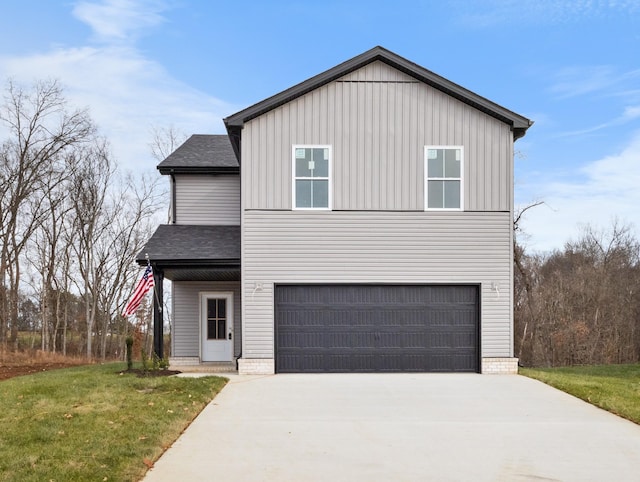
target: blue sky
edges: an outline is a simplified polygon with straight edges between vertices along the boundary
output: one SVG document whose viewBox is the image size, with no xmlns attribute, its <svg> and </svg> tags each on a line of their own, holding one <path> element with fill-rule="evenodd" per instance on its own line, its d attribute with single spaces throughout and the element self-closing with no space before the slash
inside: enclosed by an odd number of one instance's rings
<svg viewBox="0 0 640 482">
<path fill-rule="evenodd" d="M 456 0 L 442 1 L 312 0 L 306 1 L 86 0 L 20 0 L 0 4 L 0 77 L 27 83 L 42 78 L 59 78 L 74 105 L 88 106 L 123 168 L 154 171 L 156 162 L 148 151 L 152 127 L 172 126 L 186 133 L 224 133 L 222 118 L 308 78 L 379 44 L 410 60 L 535 121 L 527 136 L 516 143 L 516 206 L 538 201 L 546 203 L 526 213 L 523 226 L 528 235 L 524 243 L 533 251 L 561 248 L 566 241 L 576 238 L 585 223 L 606 229 L 614 219 L 640 227 L 640 0 Z"/>
</svg>

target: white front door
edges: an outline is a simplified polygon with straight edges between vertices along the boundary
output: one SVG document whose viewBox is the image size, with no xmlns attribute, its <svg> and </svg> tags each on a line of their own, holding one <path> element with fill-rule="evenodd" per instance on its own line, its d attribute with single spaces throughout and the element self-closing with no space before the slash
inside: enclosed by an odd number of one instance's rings
<svg viewBox="0 0 640 482">
<path fill-rule="evenodd" d="M 201 361 L 232 361 L 233 357 L 233 293 L 229 292 L 207 292 L 201 294 Z"/>
</svg>

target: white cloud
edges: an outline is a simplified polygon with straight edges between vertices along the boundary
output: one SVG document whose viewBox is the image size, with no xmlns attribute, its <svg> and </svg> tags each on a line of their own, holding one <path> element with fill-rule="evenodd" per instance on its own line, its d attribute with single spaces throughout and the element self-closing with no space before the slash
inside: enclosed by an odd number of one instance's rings
<svg viewBox="0 0 640 482">
<path fill-rule="evenodd" d="M 640 228 L 640 160 L 640 132 L 637 132 L 627 147 L 617 153 L 587 164 L 576 172 L 576 180 L 572 182 L 552 182 L 545 185 L 527 186 L 528 192 L 536 191 L 539 198 L 546 204 L 530 210 L 525 214 L 522 225 L 529 238 L 526 244 L 533 250 L 544 251 L 562 247 L 564 243 L 578 236 L 582 226 L 589 224 L 594 226 L 607 228 L 615 218 Z"/>
<path fill-rule="evenodd" d="M 624 112 L 622 116 L 622 119 L 627 120 L 632 120 L 636 119 L 640 117 L 640 105 L 635 105 L 637 106 L 630 106 L 626 107 Z"/>
<path fill-rule="evenodd" d="M 600 119 L 597 123 L 571 131 L 559 132 L 552 137 L 559 137 L 578 136 L 588 134 L 608 128 L 626 124 L 640 118 L 640 98 L 637 90 L 633 88 L 640 77 L 640 69 L 625 71 L 606 65 L 596 66 L 576 66 L 566 67 L 556 72 L 550 77 L 554 80 L 548 90 L 558 99 L 569 99 L 582 96 L 586 96 L 589 103 L 599 100 L 608 107 L 607 112 L 611 110 L 609 104 L 616 104 L 621 111 L 617 116 L 609 119 Z M 596 108 L 593 112 L 600 112 Z M 612 102 L 612 98 L 617 99 Z"/>
<path fill-rule="evenodd" d="M 555 83 L 550 87 L 550 91 L 558 97 L 563 98 L 578 96 L 600 90 L 616 82 L 615 73 L 613 68 L 609 66 L 591 66 L 579 67 L 574 66 L 564 68 L 555 74 Z"/>
<path fill-rule="evenodd" d="M 604 65 L 599 65 L 595 66 L 572 66 L 564 68 L 555 73 L 553 85 L 548 89 L 558 98 L 566 98 L 579 96 L 609 89 L 615 86 L 619 88 L 624 85 L 629 81 L 633 82 L 640 77 L 640 69 L 637 69 L 625 72 L 620 72 L 612 66 Z M 609 92 L 608 95 L 614 95 Z"/>
<path fill-rule="evenodd" d="M 164 2 L 151 0 L 104 0 L 100 3 L 85 1 L 78 2 L 73 10 L 73 15 L 81 21 L 87 24 L 93 29 L 96 40 L 108 42 L 118 41 L 133 40 L 150 28 L 154 27 L 163 23 L 165 19 L 161 14 L 167 7 Z"/>
<path fill-rule="evenodd" d="M 588 128 L 571 131 L 561 132 L 551 137 L 561 137 L 578 136 L 591 133 L 611 127 L 623 125 L 640 118 L 640 106 L 628 106 L 624 108 L 623 113 L 617 117 L 613 119 Z"/>
<path fill-rule="evenodd" d="M 91 25 L 102 40 L 117 39 L 98 46 L 89 44 L 57 49 L 20 57 L 0 57 L 0 78 L 11 78 L 24 84 L 45 78 L 58 79 L 64 87 L 66 96 L 75 107 L 87 107 L 102 132 L 109 140 L 116 158 L 127 169 L 151 169 L 156 163 L 150 154 L 151 127 L 172 125 L 186 133 L 221 133 L 225 131 L 220 118 L 239 109 L 176 80 L 158 63 L 143 56 L 135 47 L 118 41 L 122 38 L 130 39 L 136 36 L 137 26 L 142 30 L 162 21 L 157 18 L 159 8 L 151 11 L 151 20 L 136 22 L 152 3 L 147 1 L 108 0 L 100 3 L 81 2 L 76 8 L 76 15 Z M 121 27 L 115 27 L 121 15 L 125 19 Z M 98 19 L 104 13 L 104 20 Z M 155 1 L 154 5 L 163 5 Z"/>
</svg>

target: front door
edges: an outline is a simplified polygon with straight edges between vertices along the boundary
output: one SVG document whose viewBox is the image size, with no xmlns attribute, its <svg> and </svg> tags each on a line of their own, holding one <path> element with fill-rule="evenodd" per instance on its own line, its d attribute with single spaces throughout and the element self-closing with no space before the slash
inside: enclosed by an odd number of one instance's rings
<svg viewBox="0 0 640 482">
<path fill-rule="evenodd" d="M 227 292 L 209 292 L 201 294 L 201 361 L 232 361 L 233 355 L 233 293 Z"/>
</svg>

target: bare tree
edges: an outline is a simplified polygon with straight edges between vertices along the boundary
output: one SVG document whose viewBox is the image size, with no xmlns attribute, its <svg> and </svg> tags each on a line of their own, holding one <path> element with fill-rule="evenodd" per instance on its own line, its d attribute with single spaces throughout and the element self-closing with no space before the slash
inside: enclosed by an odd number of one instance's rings
<svg viewBox="0 0 640 482">
<path fill-rule="evenodd" d="M 526 365 L 559 365 L 637 362 L 640 358 L 640 332 L 637 319 L 640 319 L 640 245 L 629 227 L 614 221 L 609 230 L 603 231 L 587 226 L 578 240 L 566 243 L 564 248 L 543 256 L 530 256 L 522 253 L 521 261 L 527 276 L 527 297 L 516 298 L 515 311 L 517 326 L 527 328 L 516 330 L 516 343 L 519 348 L 519 356 Z M 525 289 L 523 277 L 516 276 L 516 296 Z"/>
<path fill-rule="evenodd" d="M 96 257 L 99 261 L 99 276 L 102 282 L 98 299 L 102 311 L 100 337 L 100 355 L 104 358 L 107 351 L 107 341 L 114 339 L 106 335 L 115 333 L 126 335 L 128 327 L 120 315 L 139 276 L 139 269 L 132 261 L 151 235 L 156 223 L 155 216 L 162 205 L 165 197 L 159 187 L 159 179 L 143 175 L 136 178 L 128 174 L 113 191 L 111 206 L 107 211 L 107 217 L 110 221 L 102 242 L 96 244 Z M 119 347 L 122 354 L 124 346 Z M 124 336 L 119 339 L 124 342 Z"/>
<path fill-rule="evenodd" d="M 7 129 L 8 137 L 0 147 L 0 339 L 9 341 L 17 347 L 18 323 L 18 296 L 21 279 L 21 256 L 31 236 L 49 213 L 44 193 L 63 182 L 69 151 L 91 139 L 96 129 L 85 110 L 68 110 L 60 85 L 56 81 L 38 82 L 30 89 L 26 89 L 12 82 L 8 83 L 0 111 L 0 120 Z"/>
<path fill-rule="evenodd" d="M 519 340 L 515 347 L 517 356 L 521 358 L 524 340 L 527 339 L 529 327 L 529 317 L 520 315 L 524 310 L 532 310 L 535 303 L 532 290 L 533 281 L 532 278 L 534 272 L 529 265 L 534 260 L 526 256 L 524 246 L 518 241 L 524 234 L 521 224 L 523 217 L 527 211 L 543 204 L 543 201 L 537 201 L 517 210 L 514 214 L 513 227 L 513 233 L 514 279 L 514 329 Z"/>
<path fill-rule="evenodd" d="M 104 261 L 97 256 L 96 247 L 107 234 L 114 212 L 105 217 L 105 206 L 115 167 L 109 155 L 106 141 L 96 145 L 88 147 L 78 152 L 78 165 L 70 182 L 69 197 L 72 203 L 74 223 L 71 235 L 74 239 L 72 246 L 79 269 L 79 278 L 77 285 L 84 299 L 86 328 L 86 354 L 89 359 L 93 356 L 92 348 L 94 327 L 99 308 L 99 291 L 102 287 L 104 272 L 101 265 Z"/>
<path fill-rule="evenodd" d="M 40 349 L 67 352 L 67 329 L 75 330 L 74 343 L 82 335 L 85 354 L 92 358 L 96 350 L 103 359 L 111 352 L 113 335 L 127 331 L 127 325 L 119 313 L 138 275 L 133 259 L 151 233 L 164 197 L 158 181 L 148 177 L 116 176 L 116 165 L 110 154 L 107 141 L 99 137 L 86 111 L 69 109 L 57 81 L 38 82 L 29 90 L 9 81 L 0 110 L 0 122 L 8 136 L 0 145 L 0 343 L 9 341 L 17 348 L 19 326 L 40 331 Z M 182 136 L 171 127 L 154 131 L 155 154 L 161 157 L 166 150 L 173 150 Z M 33 317 L 34 308 L 38 310 L 38 319 Z M 21 285 L 31 289 L 26 292 L 21 289 Z"/>
<path fill-rule="evenodd" d="M 151 126 L 152 139 L 149 145 L 153 158 L 160 162 L 164 160 L 178 147 L 187 139 L 187 135 L 172 125 L 165 127 Z"/>
</svg>

